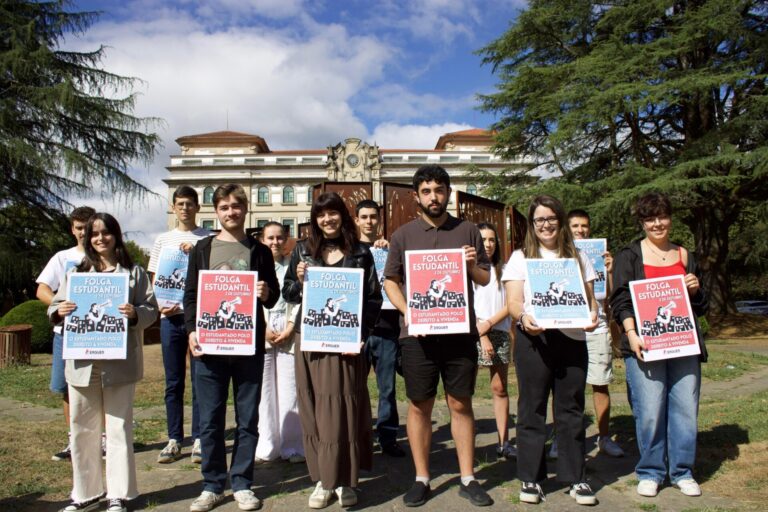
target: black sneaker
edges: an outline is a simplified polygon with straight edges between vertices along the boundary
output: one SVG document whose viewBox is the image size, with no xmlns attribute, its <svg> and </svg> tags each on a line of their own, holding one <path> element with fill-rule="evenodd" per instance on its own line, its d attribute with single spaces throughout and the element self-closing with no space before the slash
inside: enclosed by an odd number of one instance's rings
<svg viewBox="0 0 768 512">
<path fill-rule="evenodd" d="M 403 497 L 404 504 L 408 507 L 416 507 L 424 505 L 428 499 L 431 491 L 430 486 L 421 482 L 416 481 L 408 492 Z"/>
<path fill-rule="evenodd" d="M 99 502 L 102 496 L 99 496 L 86 501 L 80 502 L 76 502 L 74 501 L 59 511 L 62 512 L 83 512 L 94 511 L 99 508 Z"/>
<path fill-rule="evenodd" d="M 115 498 L 108 500 L 107 512 L 127 512 L 127 509 L 125 503 L 126 500 Z"/>
<path fill-rule="evenodd" d="M 598 503 L 596 497 L 590 486 L 585 482 L 582 482 L 571 485 L 569 493 L 571 497 L 575 499 L 577 504 L 584 505 L 594 505 Z"/>
<path fill-rule="evenodd" d="M 481 486 L 477 480 L 473 480 L 467 485 L 460 484 L 459 496 L 468 499 L 474 506 L 488 506 L 493 504 L 493 500 Z"/>
<path fill-rule="evenodd" d="M 71 445 L 68 444 L 63 450 L 55 454 L 51 458 L 51 460 L 56 461 L 71 461 Z"/>
<path fill-rule="evenodd" d="M 406 456 L 406 452 L 401 448 L 397 442 L 389 442 L 380 444 L 382 453 L 395 458 L 401 458 Z"/>
<path fill-rule="evenodd" d="M 521 490 L 519 496 L 520 503 L 521 502 L 533 504 L 538 504 L 543 499 L 544 495 L 542 490 L 539 484 L 532 482 L 523 482 L 521 486 Z"/>
</svg>

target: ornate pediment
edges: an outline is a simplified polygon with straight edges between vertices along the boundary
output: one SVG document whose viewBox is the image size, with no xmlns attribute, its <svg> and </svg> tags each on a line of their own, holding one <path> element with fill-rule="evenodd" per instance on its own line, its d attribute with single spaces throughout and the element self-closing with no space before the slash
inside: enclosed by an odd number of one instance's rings
<svg viewBox="0 0 768 512">
<path fill-rule="evenodd" d="M 349 138 L 333 146 L 328 146 L 327 173 L 328 179 L 332 181 L 365 182 L 379 178 L 381 166 L 378 146 L 372 146 L 356 138 Z"/>
</svg>

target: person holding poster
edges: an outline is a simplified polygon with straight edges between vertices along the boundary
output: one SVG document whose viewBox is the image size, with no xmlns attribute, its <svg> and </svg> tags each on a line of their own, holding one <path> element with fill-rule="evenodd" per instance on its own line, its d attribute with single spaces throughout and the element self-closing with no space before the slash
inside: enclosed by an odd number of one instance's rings
<svg viewBox="0 0 768 512">
<path fill-rule="evenodd" d="M 229 472 L 234 498 L 241 510 L 257 510 L 262 504 L 252 491 L 254 456 L 258 440 L 258 414 L 264 365 L 265 323 L 261 305 L 269 309 L 276 304 L 279 297 L 279 287 L 271 252 L 266 246 L 246 235 L 244 227 L 248 211 L 248 195 L 239 184 L 225 184 L 214 190 L 213 203 L 221 229 L 220 234 L 199 241 L 190 252 L 183 303 L 185 324 L 190 351 L 197 359 L 194 385 L 197 391 L 200 416 L 200 435 L 202 455 L 203 492 L 190 505 L 190 512 L 205 512 L 222 503 L 227 479 L 227 452 L 225 443 L 226 407 L 230 382 L 233 386 L 237 428 Z M 254 355 L 232 355 L 204 354 L 197 337 L 197 321 L 199 276 L 204 275 L 203 270 L 240 271 L 257 271 L 259 280 L 256 285 L 255 351 Z M 253 295 L 248 299 L 252 306 Z"/>
<path fill-rule="evenodd" d="M 70 512 L 95 509 L 103 495 L 101 428 L 104 419 L 106 431 L 106 493 L 108 512 L 127 512 L 126 501 L 138 496 L 136 469 L 133 448 L 133 402 L 136 383 L 143 377 L 143 331 L 157 319 L 158 308 L 149 279 L 143 268 L 133 263 L 123 241 L 120 226 L 114 217 L 106 213 L 96 213 L 89 220 L 85 230 L 84 258 L 73 272 L 107 272 L 129 274 L 128 302 L 118 306 L 118 310 L 128 321 L 126 360 L 66 360 L 65 374 L 69 387 L 71 415 L 73 486 L 71 495 L 72 501 L 62 512 Z M 76 303 L 68 301 L 66 285 L 62 285 L 48 308 L 48 316 L 54 324 L 60 324 L 77 309 Z"/>
<path fill-rule="evenodd" d="M 598 431 L 598 450 L 614 457 L 620 457 L 624 455 L 622 448 L 611 439 L 609 431 L 610 409 L 610 395 L 608 386 L 613 379 L 612 367 L 613 349 L 611 343 L 611 336 L 603 300 L 598 300 L 598 327 L 586 336 L 589 359 L 587 377 L 587 384 L 592 385 L 593 395 L 593 400 Z M 591 230 L 589 213 L 581 209 L 573 209 L 568 214 L 568 221 L 569 227 L 575 240 L 585 240 L 590 238 Z M 612 287 L 613 256 L 607 250 L 601 255 L 596 253 L 595 257 L 602 257 L 605 266 L 606 294 L 610 295 Z"/>
<path fill-rule="evenodd" d="M 76 241 L 76 246 L 56 253 L 48 262 L 36 281 L 38 285 L 35 297 L 49 307 L 56 292 L 60 289 L 67 271 L 80 263 L 84 255 L 85 231 L 89 219 L 96 212 L 92 207 L 82 206 L 74 209 L 69 216 L 70 230 Z M 61 394 L 64 417 L 68 429 L 70 422 L 68 387 L 65 378 L 65 362 L 62 356 L 63 344 L 63 332 L 61 326 L 54 326 L 52 366 L 49 389 L 54 393 Z M 71 457 L 71 432 L 68 437 L 68 442 L 65 448 L 50 458 L 55 461 L 68 461 Z"/>
<path fill-rule="evenodd" d="M 266 324 L 264 373 L 259 411 L 259 437 L 254 459 L 258 463 L 263 463 L 281 458 L 294 463 L 299 463 L 305 460 L 302 442 L 302 433 L 299 415 L 296 388 L 294 344 L 294 333 L 298 313 L 300 309 L 297 305 L 288 303 L 280 296 L 277 302 L 272 308 L 264 309 Z M 261 240 L 272 252 L 276 274 L 281 288 L 288 268 L 289 258 L 284 253 L 286 238 L 284 227 L 278 222 L 270 221 L 262 227 Z"/>
<path fill-rule="evenodd" d="M 636 432 L 640 458 L 635 469 L 638 478 L 637 493 L 643 496 L 654 497 L 668 475 L 671 483 L 687 496 L 700 496 L 701 490 L 693 475 L 696 450 L 698 406 L 701 376 L 700 363 L 708 358 L 701 330 L 697 329 L 700 354 L 654 361 L 644 361 L 644 346 L 638 332 L 630 287 L 632 281 L 664 277 L 683 276 L 693 313 L 697 317 L 705 314 L 708 308 L 708 296 L 701 287 L 695 258 L 688 251 L 670 241 L 672 206 L 668 197 L 660 193 L 649 193 L 638 199 L 633 212 L 646 236 L 623 249 L 614 262 L 613 282 L 614 288 L 610 301 L 613 316 L 622 329 L 621 348 L 626 366 L 627 385 L 636 426 Z"/>
<path fill-rule="evenodd" d="M 316 485 L 308 500 L 308 507 L 315 509 L 325 508 L 336 497 L 343 508 L 355 505 L 358 499 L 356 492 L 360 470 L 371 470 L 373 454 L 370 401 L 367 386 L 368 367 L 363 353 L 311 352 L 302 350 L 301 341 L 297 340 L 301 354 L 296 357 L 296 379 L 305 455 L 310 477 Z M 305 277 L 310 267 L 331 267 L 363 270 L 361 344 L 375 324 L 381 307 L 382 298 L 373 258 L 368 248 L 358 242 L 355 224 L 343 200 L 337 193 L 323 193 L 315 199 L 311 208 L 309 238 L 297 243 L 292 252 L 283 287 L 283 296 L 288 303 L 302 304 Z M 338 328 L 329 324 L 328 329 Z"/>
<path fill-rule="evenodd" d="M 160 332 L 163 363 L 165 374 L 165 399 L 168 442 L 158 455 L 158 463 L 169 463 L 181 458 L 181 446 L 184 439 L 184 398 L 187 357 L 189 351 L 182 307 L 181 302 L 163 305 L 159 297 L 166 283 L 183 294 L 184 287 L 182 283 L 187 273 L 186 255 L 194 244 L 211 235 L 210 231 L 196 225 L 196 215 L 200 209 L 197 192 L 191 186 L 181 185 L 172 194 L 172 208 L 179 225 L 174 229 L 158 236 L 153 245 L 148 266 L 148 271 L 160 303 L 161 324 Z M 201 463 L 201 454 L 199 428 L 199 413 L 196 392 L 194 387 L 195 373 L 195 359 L 190 357 L 190 373 L 192 385 L 192 409 L 191 434 L 193 441 L 190 460 L 194 463 Z M 180 268 L 174 262 L 171 273 L 166 276 L 160 276 L 158 271 L 161 257 L 166 255 L 171 261 L 178 260 L 184 261 Z M 165 277 L 162 283 L 158 281 L 157 277 Z"/>
<path fill-rule="evenodd" d="M 478 342 L 478 366 L 487 367 L 490 372 L 490 384 L 493 395 L 493 406 L 499 441 L 496 451 L 498 458 L 512 459 L 517 456 L 516 448 L 509 443 L 508 428 L 509 419 L 508 368 L 511 352 L 510 335 L 511 323 L 506 303 L 506 295 L 501 283 L 501 277 L 503 268 L 498 236 L 494 226 L 487 223 L 478 223 L 478 228 L 481 234 L 485 250 L 491 262 L 490 282 L 484 286 L 474 285 L 475 297 L 474 307 L 477 318 Z"/>
<path fill-rule="evenodd" d="M 375 327 L 366 341 L 365 350 L 367 361 L 374 369 L 379 394 L 376 427 L 379 445 L 383 454 L 398 458 L 407 455 L 397 441 L 399 421 L 396 398 L 396 370 L 400 353 L 400 349 L 398 340 L 400 331 L 399 322 L 399 312 L 390 305 L 389 310 L 383 307 Z M 389 244 L 387 240 L 379 238 L 380 208 L 374 200 L 363 200 L 357 204 L 355 221 L 359 230 L 360 243 L 368 247 L 372 251 L 381 283 L 383 276 L 383 265 L 380 261 L 386 262 Z"/>
<path fill-rule="evenodd" d="M 485 251 L 480 232 L 474 224 L 454 218 L 446 211 L 451 192 L 449 174 L 439 165 L 424 165 L 413 176 L 414 198 L 420 210 L 420 216 L 396 230 L 390 242 L 390 251 L 385 268 L 385 291 L 390 300 L 403 316 L 404 322 L 408 319 L 409 308 L 401 286 L 407 285 L 408 276 L 413 274 L 407 263 L 407 251 L 457 249 L 463 252 L 463 261 L 449 261 L 451 267 L 466 263 L 466 280 L 461 284 L 466 292 L 466 304 L 468 311 L 467 333 L 410 336 L 406 322 L 401 327 L 400 336 L 403 372 L 409 405 L 406 426 L 416 473 L 413 487 L 402 497 L 406 506 L 415 507 L 425 504 L 431 494 L 429 460 L 432 431 L 431 417 L 439 380 L 443 380 L 447 404 L 451 413 L 451 430 L 456 447 L 461 479 L 459 495 L 477 506 L 489 506 L 494 502 L 474 477 L 474 419 L 472 400 L 476 380 L 478 353 L 476 344 L 478 337 L 474 307 L 473 284 L 488 285 L 490 263 Z"/>
<path fill-rule="evenodd" d="M 597 305 L 593 295 L 592 283 L 596 276 L 590 260 L 576 250 L 562 204 L 552 196 L 542 195 L 534 198 L 529 208 L 527 219 L 527 230 L 523 248 L 513 252 L 501 278 L 505 284 L 509 313 L 517 322 L 515 329 L 514 359 L 519 389 L 517 426 L 518 476 L 521 481 L 520 502 L 537 504 L 544 495 L 539 483 L 547 478 L 545 451 L 546 436 L 546 415 L 548 396 L 552 391 L 554 403 L 554 421 L 559 454 L 556 463 L 557 479 L 570 485 L 569 494 L 581 505 L 594 505 L 597 501 L 594 493 L 585 479 L 585 429 L 583 424 L 588 357 L 585 332 L 597 328 Z M 591 324 L 584 328 L 541 328 L 533 315 L 531 282 L 526 261 L 536 260 L 542 262 L 561 258 L 576 260 L 580 268 L 591 316 Z"/>
</svg>

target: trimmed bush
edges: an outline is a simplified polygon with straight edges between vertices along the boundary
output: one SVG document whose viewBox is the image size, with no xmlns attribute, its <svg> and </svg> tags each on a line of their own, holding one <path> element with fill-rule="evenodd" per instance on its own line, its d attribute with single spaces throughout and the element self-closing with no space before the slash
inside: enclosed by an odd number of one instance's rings
<svg viewBox="0 0 768 512">
<path fill-rule="evenodd" d="M 30 324 L 33 326 L 32 331 L 32 353 L 51 352 L 53 335 L 52 326 L 49 321 L 46 314 L 47 308 L 40 300 L 29 300 L 13 308 L 4 316 L 0 320 L 0 327 L 21 324 Z"/>
</svg>

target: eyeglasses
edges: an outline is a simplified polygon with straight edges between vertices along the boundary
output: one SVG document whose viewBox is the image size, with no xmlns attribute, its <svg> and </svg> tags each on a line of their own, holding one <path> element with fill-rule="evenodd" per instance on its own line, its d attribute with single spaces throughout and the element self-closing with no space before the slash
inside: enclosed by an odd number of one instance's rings
<svg viewBox="0 0 768 512">
<path fill-rule="evenodd" d="M 651 225 L 657 223 L 655 222 L 662 223 L 669 222 L 670 218 L 668 215 L 658 215 L 660 216 L 648 217 L 642 219 L 643 223 Z"/>
<path fill-rule="evenodd" d="M 542 217 L 534 218 L 533 223 L 535 227 L 543 227 L 547 223 L 554 226 L 559 223 L 557 216 L 551 216 L 549 217 Z"/>
</svg>

